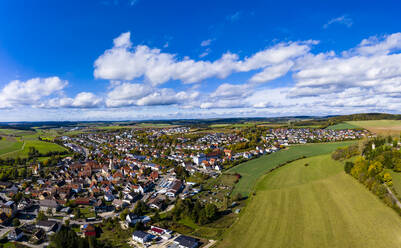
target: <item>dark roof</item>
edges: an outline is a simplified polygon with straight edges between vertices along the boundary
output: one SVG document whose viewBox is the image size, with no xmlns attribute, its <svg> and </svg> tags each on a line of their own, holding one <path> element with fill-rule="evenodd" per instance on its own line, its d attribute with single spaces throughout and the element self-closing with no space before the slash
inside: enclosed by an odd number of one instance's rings
<svg viewBox="0 0 401 248">
<path fill-rule="evenodd" d="M 37 226 L 40 226 L 51 227 L 53 226 L 58 223 L 55 221 L 38 221 L 37 224 Z"/>
<path fill-rule="evenodd" d="M 198 240 L 192 237 L 181 235 L 174 240 L 174 241 L 178 243 L 180 245 L 186 247 L 193 247 L 193 246 L 198 244 Z"/>
<path fill-rule="evenodd" d="M 131 220 L 134 219 L 138 218 L 138 216 L 137 215 L 133 213 L 129 213 L 128 215 Z"/>
<path fill-rule="evenodd" d="M 10 232 L 12 234 L 16 236 L 18 236 L 21 232 L 22 234 L 22 230 L 18 228 L 16 228 Z"/>
<path fill-rule="evenodd" d="M 176 191 L 176 192 L 180 190 L 182 186 L 182 182 L 178 180 L 174 181 L 171 187 L 171 190 Z"/>
<path fill-rule="evenodd" d="M 13 184 L 10 182 L 4 181 L 0 181 L 0 186 L 3 186 L 7 187 L 7 188 L 12 186 Z"/>
<path fill-rule="evenodd" d="M 133 236 L 138 237 L 143 239 L 144 238 L 148 235 L 149 235 L 148 233 L 141 231 L 134 231 L 133 234 Z"/>
<path fill-rule="evenodd" d="M 39 204 L 40 204 L 40 206 L 53 208 L 57 208 L 59 206 L 57 202 L 53 200 L 44 199 L 46 200 L 41 200 Z"/>
</svg>

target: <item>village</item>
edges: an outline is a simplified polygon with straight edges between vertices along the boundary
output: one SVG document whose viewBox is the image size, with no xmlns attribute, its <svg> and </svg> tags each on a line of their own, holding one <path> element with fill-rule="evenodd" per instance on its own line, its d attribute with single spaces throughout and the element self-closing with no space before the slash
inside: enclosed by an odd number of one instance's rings
<svg viewBox="0 0 401 248">
<path fill-rule="evenodd" d="M 365 130 L 336 130 L 309 128 L 283 128 L 258 130 L 261 135 L 255 139 L 253 131 L 229 132 L 191 132 L 190 127 L 174 127 L 172 128 L 152 128 L 86 132 L 75 135 L 59 137 L 59 142 L 72 151 L 74 155 L 65 157 L 55 166 L 50 167 L 40 162 L 32 165 L 32 178 L 0 182 L 0 236 L 7 235 L 8 240 L 17 241 L 31 247 L 46 247 L 49 243 L 50 237 L 58 232 L 63 224 L 78 226 L 74 230 L 83 237 L 95 237 L 99 235 L 96 225 L 112 219 L 119 219 L 118 223 L 123 229 L 134 228 L 129 242 L 132 246 L 142 247 L 146 246 L 165 247 L 195 248 L 205 244 L 195 237 L 191 237 L 155 224 L 155 216 L 173 211 L 178 200 L 191 199 L 203 190 L 200 182 L 192 179 L 217 178 L 225 170 L 235 164 L 273 153 L 292 145 L 360 139 L 370 134 Z"/>
</svg>

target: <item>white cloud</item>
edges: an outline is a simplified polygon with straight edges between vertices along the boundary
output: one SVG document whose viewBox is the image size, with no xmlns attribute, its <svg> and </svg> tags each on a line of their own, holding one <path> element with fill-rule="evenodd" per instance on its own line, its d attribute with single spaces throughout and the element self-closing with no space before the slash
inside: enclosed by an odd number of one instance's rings
<svg viewBox="0 0 401 248">
<path fill-rule="evenodd" d="M 241 16 L 241 12 L 239 11 L 236 12 L 230 15 L 226 16 L 226 19 L 231 22 L 235 22 L 239 20 Z"/>
<path fill-rule="evenodd" d="M 174 54 L 164 53 L 159 49 L 152 49 L 144 45 L 140 45 L 133 47 L 129 39 L 130 33 L 123 33 L 114 40 L 114 47 L 105 51 L 94 63 L 94 77 L 111 80 L 130 80 L 144 77 L 146 82 L 147 81 L 154 85 L 158 85 L 166 82 L 170 80 L 179 80 L 185 83 L 194 83 L 211 77 L 224 78 L 235 72 L 245 72 L 263 68 L 284 62 L 291 59 L 304 55 L 309 52 L 312 45 L 318 43 L 314 41 L 281 43 L 256 53 L 250 57 L 240 60 L 238 55 L 230 52 L 223 54 L 221 58 L 212 62 L 210 61 L 196 61 L 185 57 L 179 61 Z"/>
<path fill-rule="evenodd" d="M 331 51 L 314 55 L 309 53 L 294 60 L 283 60 L 287 62 L 268 67 L 262 71 L 251 76 L 250 83 L 241 85 L 223 84 L 208 96 L 209 101 L 205 101 L 202 107 L 213 108 L 230 107 L 263 108 L 286 113 L 315 114 L 325 114 L 379 111 L 394 111 L 401 106 L 401 64 L 396 61 L 401 61 L 401 40 L 398 33 L 378 39 L 370 38 L 361 42 L 356 48 L 345 51 L 340 56 Z M 257 83 L 286 75 L 289 69 L 292 73 L 294 82 L 288 86 L 267 89 Z M 248 91 L 247 95 L 240 94 Z"/>
<path fill-rule="evenodd" d="M 295 63 L 291 61 L 287 61 L 280 64 L 271 66 L 266 68 L 261 72 L 256 74 L 251 77 L 250 82 L 258 83 L 262 83 L 270 81 L 278 78 L 288 73 L 288 72 L 292 67 Z"/>
<path fill-rule="evenodd" d="M 162 52 L 158 49 L 152 49 L 146 46 L 133 46 L 130 39 L 130 33 L 126 32 L 113 40 L 114 46 L 98 58 L 95 63 L 95 76 L 99 78 L 110 79 L 110 84 L 102 98 L 90 92 L 82 92 L 73 97 L 67 97 L 63 91 L 68 83 L 56 77 L 50 78 L 37 78 L 24 81 L 13 81 L 0 90 L 0 108 L 25 108 L 31 106 L 51 112 L 53 108 L 64 108 L 63 111 L 80 112 L 75 108 L 80 108 L 84 118 L 133 118 L 146 119 L 158 116 L 162 118 L 191 117 L 205 117 L 231 115 L 237 116 L 312 115 L 341 114 L 359 112 L 399 112 L 401 106 L 401 32 L 380 37 L 374 36 L 363 40 L 353 48 L 337 54 L 331 51 L 315 54 L 310 51 L 316 41 L 291 42 L 281 43 L 267 48 L 243 58 L 234 53 L 227 52 L 215 61 L 195 60 L 187 58 L 179 59 L 176 55 Z M 219 83 L 212 89 L 214 81 L 189 86 L 181 85 L 179 90 L 159 85 L 170 80 L 178 80 L 182 83 L 194 83 L 209 78 L 224 78 L 236 72 L 245 72 L 237 83 Z M 264 84 L 289 74 L 293 79 L 280 80 L 270 84 Z M 138 83 L 128 82 L 133 79 L 139 79 Z"/>
<path fill-rule="evenodd" d="M 209 39 L 202 41 L 200 45 L 203 47 L 208 46 L 210 45 L 213 40 L 212 39 Z"/>
<path fill-rule="evenodd" d="M 160 89 L 142 98 L 137 101 L 137 105 L 142 106 L 164 105 L 181 104 L 179 103 L 184 104 L 186 101 L 190 101 L 198 97 L 198 93 L 196 92 L 190 93 L 182 91 L 176 93 L 171 89 Z"/>
<path fill-rule="evenodd" d="M 329 26 L 336 23 L 344 25 L 349 28 L 353 25 L 353 20 L 347 16 L 345 15 L 329 20 L 323 27 L 323 28 L 327 29 Z"/>
<path fill-rule="evenodd" d="M 189 92 L 182 91 L 178 92 L 168 88 L 163 88 L 161 89 L 152 87 L 148 85 L 142 84 L 137 84 L 125 83 L 115 87 L 108 93 L 106 101 L 106 106 L 111 107 L 134 106 L 145 106 L 160 105 L 183 104 L 192 101 L 198 97 L 199 93 L 195 91 Z"/>
<path fill-rule="evenodd" d="M 401 54 L 393 54 L 389 55 L 382 55 L 366 57 L 364 56 L 355 56 L 347 58 L 336 57 L 323 60 L 319 66 L 304 64 L 300 71 L 295 74 L 296 84 L 298 86 L 306 87 L 328 85 L 349 86 L 366 86 L 366 87 L 383 83 L 385 79 L 401 76 L 401 65 L 399 62 L 401 59 Z"/>
<path fill-rule="evenodd" d="M 202 58 L 207 56 L 207 54 L 208 56 L 211 50 L 212 49 L 208 48 L 206 49 L 205 50 L 205 51 L 199 55 L 199 58 Z"/>
<path fill-rule="evenodd" d="M 357 54 L 368 56 L 369 55 L 388 54 L 393 51 L 396 50 L 400 50 L 401 48 L 401 33 L 395 33 L 393 34 L 381 37 L 373 36 L 363 40 L 362 41 L 355 50 Z M 346 52 L 345 55 L 347 54 Z"/>
<path fill-rule="evenodd" d="M 212 93 L 210 95 L 211 97 L 216 98 L 235 98 L 242 97 L 249 94 L 250 89 L 251 91 L 251 86 L 246 84 L 238 85 L 223 83 Z"/>
<path fill-rule="evenodd" d="M 60 93 L 67 86 L 68 82 L 64 81 L 57 77 L 51 77 L 47 78 L 36 78 L 30 79 L 24 82 L 19 80 L 12 81 L 5 86 L 0 92 L 0 108 L 13 108 L 18 106 L 27 105 L 35 105 L 39 104 L 42 99 L 51 95 L 55 93 Z"/>
<path fill-rule="evenodd" d="M 76 95 L 75 98 L 63 97 L 61 97 L 53 98 L 46 102 L 41 103 L 38 107 L 43 108 L 92 108 L 99 107 L 101 104 L 103 100 L 94 94 L 90 92 L 81 92 Z"/>
<path fill-rule="evenodd" d="M 74 99 L 71 106 L 75 107 L 84 108 L 96 107 L 97 106 L 101 103 L 102 100 L 92 93 L 88 92 L 82 92 L 78 94 L 77 95 Z"/>
<path fill-rule="evenodd" d="M 125 32 L 127 33 L 123 33 L 118 37 L 113 40 L 114 46 L 114 47 L 119 48 L 127 48 L 132 46 L 132 44 L 130 40 L 130 32 Z"/>
</svg>

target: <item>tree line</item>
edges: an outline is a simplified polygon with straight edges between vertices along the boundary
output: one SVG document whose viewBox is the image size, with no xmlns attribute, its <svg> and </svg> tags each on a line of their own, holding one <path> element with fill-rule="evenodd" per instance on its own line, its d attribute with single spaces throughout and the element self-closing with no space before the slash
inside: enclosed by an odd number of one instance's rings
<svg viewBox="0 0 401 248">
<path fill-rule="evenodd" d="M 392 188 L 393 184 L 391 174 L 384 169 L 393 169 L 398 166 L 399 160 L 401 163 L 401 153 L 390 142 L 393 140 L 379 137 L 363 143 L 352 145 L 346 148 L 340 148 L 332 153 L 332 158 L 336 160 L 348 159 L 357 155 L 354 161 L 346 161 L 344 165 L 344 171 L 356 179 L 381 199 L 388 205 L 392 207 L 395 206 L 394 201 L 391 195 L 388 191 L 388 188 Z"/>
</svg>

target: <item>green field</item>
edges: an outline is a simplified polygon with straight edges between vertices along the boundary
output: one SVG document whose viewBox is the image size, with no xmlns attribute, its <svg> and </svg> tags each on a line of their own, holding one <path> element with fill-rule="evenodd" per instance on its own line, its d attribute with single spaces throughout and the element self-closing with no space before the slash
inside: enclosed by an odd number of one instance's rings
<svg viewBox="0 0 401 248">
<path fill-rule="evenodd" d="M 226 173 L 238 173 L 241 175 L 241 179 L 239 181 L 235 186 L 232 195 L 239 193 L 243 196 L 247 196 L 251 191 L 255 184 L 258 178 L 259 178 L 264 174 L 271 169 L 276 167 L 281 164 L 297 159 L 301 158 L 303 156 L 309 157 L 323 154 L 330 153 L 339 147 L 347 146 L 355 141 L 349 141 L 347 142 L 326 143 L 310 144 L 293 146 L 285 150 L 281 150 L 275 153 L 268 155 L 243 163 L 228 170 Z"/>
<path fill-rule="evenodd" d="M 0 141 L 0 155 L 5 154 L 16 151 L 21 149 L 23 145 L 23 142 L 18 141 L 16 138 L 7 136 L 3 136 L 1 140 Z"/>
<path fill-rule="evenodd" d="M 230 128 L 239 128 L 252 127 L 257 125 L 259 123 L 255 122 L 255 123 L 250 122 L 248 123 L 241 123 L 225 124 L 213 124 L 209 126 L 212 128 L 225 128 L 223 127 Z"/>
<path fill-rule="evenodd" d="M 0 135 L 5 135 L 18 136 L 22 136 L 35 134 L 35 132 L 34 131 L 26 130 L 10 129 L 0 129 Z"/>
<path fill-rule="evenodd" d="M 383 204 L 379 199 L 356 180 L 343 172 L 342 164 L 331 159 L 329 155 L 322 155 L 296 161 L 280 168 L 264 176 L 258 183 L 255 189 L 255 195 L 250 197 L 248 205 L 242 212 L 238 221 L 229 229 L 225 233 L 218 247 L 312 247 L 321 248 L 336 247 L 340 248 L 347 247 L 380 248 L 401 247 L 401 220 L 395 211 Z"/>
<path fill-rule="evenodd" d="M 0 129 L 0 133 L 15 136 L 15 137 L 6 136 L 5 139 L 0 140 L 0 157 L 3 158 L 18 158 L 16 157 L 24 158 L 28 157 L 29 147 L 35 147 L 41 154 L 47 153 L 53 151 L 59 151 L 61 152 L 66 150 L 65 148 L 58 145 L 54 143 L 43 141 L 38 140 L 39 135 L 44 135 L 49 138 L 54 137 L 53 133 L 49 131 L 37 131 L 39 132 L 31 131 L 8 129 Z"/>
<path fill-rule="evenodd" d="M 6 157 L 15 158 L 19 157 L 23 158 L 28 157 L 29 147 L 35 147 L 39 152 L 40 153 L 44 154 L 53 151 L 59 151 L 61 152 L 66 150 L 66 149 L 56 144 L 48 142 L 36 140 L 24 140 L 25 144 L 24 142 L 23 148 L 22 150 L 18 150 L 14 152 L 9 153 L 2 155 L 2 157 Z"/>
<path fill-rule="evenodd" d="M 398 196 L 401 196 L 401 173 L 399 172 L 394 172 L 394 171 L 390 169 L 386 169 L 386 172 L 389 172 L 393 180 L 393 186 Z"/>
<path fill-rule="evenodd" d="M 390 134 L 394 134 L 399 135 L 401 132 L 401 120 L 371 120 L 367 121 L 351 121 L 347 122 L 347 123 L 370 130 L 372 132 L 379 134 L 383 134 L 385 135 Z"/>
<path fill-rule="evenodd" d="M 354 125 L 350 123 L 341 123 L 337 124 L 327 127 L 327 129 L 336 130 L 352 129 L 359 128 L 359 126 Z"/>
<path fill-rule="evenodd" d="M 173 128 L 178 126 L 176 125 L 166 124 L 160 123 L 156 124 L 152 123 L 138 123 L 140 124 L 130 125 L 117 125 L 101 126 L 97 126 L 96 129 L 105 130 L 109 130 L 109 131 L 122 129 L 126 129 L 145 128 Z"/>
</svg>

